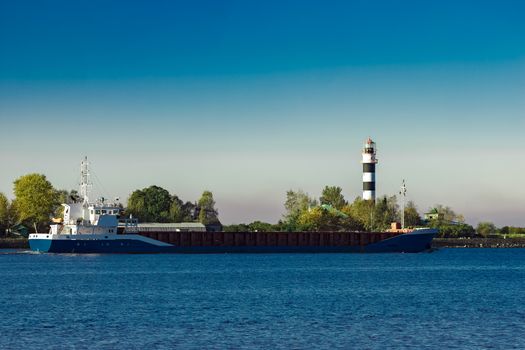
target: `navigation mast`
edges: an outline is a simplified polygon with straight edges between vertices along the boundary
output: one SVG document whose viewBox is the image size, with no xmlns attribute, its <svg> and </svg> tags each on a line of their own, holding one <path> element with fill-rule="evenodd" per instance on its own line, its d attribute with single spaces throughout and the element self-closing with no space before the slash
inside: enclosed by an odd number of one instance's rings
<svg viewBox="0 0 525 350">
<path fill-rule="evenodd" d="M 80 189 L 80 196 L 82 197 L 83 201 L 83 205 L 85 206 L 89 204 L 89 189 L 92 185 L 89 178 L 90 178 L 90 174 L 88 168 L 89 162 L 88 164 L 87 156 L 85 156 L 81 163 L 81 168 Z"/>
<path fill-rule="evenodd" d="M 401 196 L 402 201 L 401 220 L 401 228 L 404 229 L 405 227 L 405 199 L 407 190 L 405 182 L 405 181 L 403 178 L 401 189 L 399 193 Z"/>
</svg>

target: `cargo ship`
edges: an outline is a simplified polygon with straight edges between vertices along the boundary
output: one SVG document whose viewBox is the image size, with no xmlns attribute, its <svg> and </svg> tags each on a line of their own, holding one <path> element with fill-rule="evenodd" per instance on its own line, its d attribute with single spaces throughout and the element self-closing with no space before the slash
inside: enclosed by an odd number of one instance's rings
<svg viewBox="0 0 525 350">
<path fill-rule="evenodd" d="M 222 232 L 183 231 L 178 229 L 142 229 L 134 217 L 120 218 L 121 207 L 114 203 L 108 203 L 103 198 L 91 203 L 88 197 L 89 177 L 87 158 L 81 163 L 80 199 L 74 203 L 64 204 L 63 217 L 54 221 L 48 233 L 34 233 L 29 235 L 29 243 L 32 250 L 37 252 L 58 253 L 124 253 L 128 254 L 141 253 L 377 253 L 396 252 L 415 253 L 429 250 L 433 239 L 438 231 L 426 228 L 407 230 L 394 229 L 387 232 Z"/>
</svg>

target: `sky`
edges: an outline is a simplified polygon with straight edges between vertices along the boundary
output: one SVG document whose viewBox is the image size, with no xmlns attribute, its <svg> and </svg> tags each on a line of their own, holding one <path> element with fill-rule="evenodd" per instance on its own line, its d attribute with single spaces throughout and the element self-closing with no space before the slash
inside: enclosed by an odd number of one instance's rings
<svg viewBox="0 0 525 350">
<path fill-rule="evenodd" d="M 45 174 L 56 188 L 73 189 L 78 187 L 80 160 L 88 155 L 93 173 L 94 195 L 126 199 L 133 190 L 157 184 L 185 200 L 196 201 L 204 189 L 213 191 L 222 223 L 261 221 L 277 222 L 283 215 L 286 190 L 299 188 L 318 198 L 325 185 L 341 186 L 348 201 L 361 195 L 361 146 L 368 135 L 378 143 L 377 195 L 396 195 L 403 179 L 407 182 L 407 200 L 413 200 L 421 213 L 436 204 L 448 205 L 466 217 L 467 222 L 491 221 L 499 225 L 525 226 L 525 2 L 521 1 L 226 1 L 0 1 L 0 191 L 12 198 L 12 182 L 21 175 L 36 172 Z"/>
</svg>

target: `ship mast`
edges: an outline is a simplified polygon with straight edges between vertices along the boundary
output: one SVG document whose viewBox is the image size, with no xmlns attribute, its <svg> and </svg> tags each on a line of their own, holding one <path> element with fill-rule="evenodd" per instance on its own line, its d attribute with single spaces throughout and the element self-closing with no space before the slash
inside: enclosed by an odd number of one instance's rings
<svg viewBox="0 0 525 350">
<path fill-rule="evenodd" d="M 81 168 L 80 189 L 80 195 L 83 200 L 83 205 L 86 206 L 89 204 L 89 189 L 92 185 L 89 179 L 90 175 L 88 168 L 89 163 L 88 162 L 87 157 L 86 155 L 81 163 Z"/>
<path fill-rule="evenodd" d="M 405 182 L 405 181 L 403 178 L 401 189 L 399 193 L 401 196 L 402 201 L 401 220 L 401 228 L 404 229 L 405 227 L 405 199 L 407 190 Z"/>
</svg>

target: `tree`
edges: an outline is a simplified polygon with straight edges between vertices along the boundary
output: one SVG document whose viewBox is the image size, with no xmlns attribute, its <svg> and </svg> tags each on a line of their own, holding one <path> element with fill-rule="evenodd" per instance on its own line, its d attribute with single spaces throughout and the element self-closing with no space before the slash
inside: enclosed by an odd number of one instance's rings
<svg viewBox="0 0 525 350">
<path fill-rule="evenodd" d="M 343 196 L 341 187 L 331 186 L 325 186 L 322 192 L 322 194 L 319 200 L 321 204 L 325 204 L 330 205 L 335 208 L 339 210 L 343 208 L 347 203 Z"/>
<path fill-rule="evenodd" d="M 60 204 L 58 193 L 44 175 L 33 173 L 21 177 L 14 181 L 14 192 L 16 200 L 16 207 L 20 220 L 31 227 L 36 227 L 38 231 L 43 228 L 49 222 L 49 218 Z"/>
<path fill-rule="evenodd" d="M 170 211 L 172 204 L 172 198 L 168 191 L 158 186 L 150 186 L 150 187 L 134 191 L 130 196 L 128 200 L 127 213 L 131 214 L 143 222 L 170 222 Z"/>
<path fill-rule="evenodd" d="M 372 230 L 372 226 L 374 206 L 374 202 L 370 200 L 364 200 L 360 197 L 357 197 L 354 201 L 349 207 L 350 208 L 345 209 L 345 213 L 348 213 L 353 219 L 357 221 L 357 223 L 366 230 Z"/>
<path fill-rule="evenodd" d="M 352 205 L 346 204 L 340 211 L 346 215 L 346 217 L 341 218 L 341 223 L 340 221 L 341 228 L 342 230 L 349 231 L 365 231 L 365 225 L 352 215 L 354 215 L 354 213 L 352 209 Z"/>
<path fill-rule="evenodd" d="M 67 204 L 71 203 L 75 203 L 80 201 L 80 197 L 77 191 L 75 190 L 68 191 L 66 190 L 57 190 L 58 200 L 58 202 L 62 204 L 63 203 Z M 62 217 L 64 208 L 62 205 L 58 206 L 53 215 L 57 218 Z"/>
<path fill-rule="evenodd" d="M 218 215 L 218 211 L 215 207 L 215 203 L 212 192 L 208 191 L 204 191 L 201 197 L 198 202 L 199 212 L 199 222 L 205 225 L 214 224 L 219 223 Z"/>
<path fill-rule="evenodd" d="M 187 222 L 191 222 L 195 221 L 198 217 L 197 208 L 197 204 L 188 201 L 182 205 L 182 212 L 183 220 L 181 221 Z"/>
<path fill-rule="evenodd" d="M 444 222 L 439 223 L 439 221 L 434 220 L 428 225 L 432 228 L 437 228 L 439 231 L 438 237 L 442 238 L 446 238 L 453 237 L 451 238 L 462 237 L 470 237 L 474 236 L 475 232 L 474 228 L 470 225 L 461 223 L 457 224 L 443 223 Z"/>
<path fill-rule="evenodd" d="M 78 191 L 73 189 L 69 191 L 65 190 L 58 190 L 59 198 L 60 203 L 67 203 L 65 204 L 81 202 L 80 201 L 80 196 L 78 192 Z"/>
<path fill-rule="evenodd" d="M 271 232 L 275 230 L 273 225 L 269 223 L 259 221 L 255 221 L 251 223 L 248 226 L 250 232 Z"/>
<path fill-rule="evenodd" d="M 9 208 L 10 204 L 9 201 L 6 196 L 2 193 L 0 193 L 0 235 L 5 235 L 6 231 L 6 229 L 10 226 L 9 223 Z"/>
<path fill-rule="evenodd" d="M 375 206 L 373 212 L 371 226 L 370 230 L 379 231 L 383 231 L 389 228 L 392 222 L 396 222 L 399 221 L 399 208 L 397 204 L 396 196 L 389 197 L 385 196 L 376 200 Z"/>
<path fill-rule="evenodd" d="M 175 194 L 172 198 L 172 203 L 170 207 L 169 216 L 170 221 L 173 222 L 182 222 L 184 218 L 183 205 L 183 201 L 179 199 Z"/>
<path fill-rule="evenodd" d="M 325 211 L 320 207 L 315 207 L 308 210 L 303 211 L 299 216 L 297 220 L 298 228 L 302 231 L 321 231 L 326 224 L 327 219 Z"/>
<path fill-rule="evenodd" d="M 413 201 L 409 201 L 405 207 L 404 214 L 404 221 L 405 227 L 415 227 L 421 225 L 421 218 L 417 210 L 417 208 L 414 202 Z"/>
<path fill-rule="evenodd" d="M 298 218 L 299 229 L 303 231 L 338 231 L 343 230 L 343 222 L 346 218 L 345 214 L 330 207 L 318 206 L 320 207 L 315 207 L 303 212 Z"/>
<path fill-rule="evenodd" d="M 286 231 L 296 231 L 298 228 L 298 220 L 300 215 L 311 207 L 316 206 L 317 202 L 313 199 L 309 197 L 309 195 L 301 190 L 296 191 L 290 190 L 286 194 L 286 200 L 285 205 L 286 213 L 284 216 L 284 225 Z"/>
<path fill-rule="evenodd" d="M 10 203 L 8 207 L 8 219 L 7 224 L 8 228 L 20 222 L 19 215 L 18 213 L 16 199 L 15 199 L 10 202 Z"/>
<path fill-rule="evenodd" d="M 223 227 L 223 231 L 226 232 L 249 232 L 250 230 L 249 225 L 243 224 L 231 224 L 233 225 L 228 225 Z"/>
<path fill-rule="evenodd" d="M 491 222 L 480 222 L 477 227 L 476 230 L 476 232 L 480 235 L 484 236 L 488 236 L 490 234 L 496 233 L 497 231 L 497 229 L 495 225 Z"/>
</svg>

